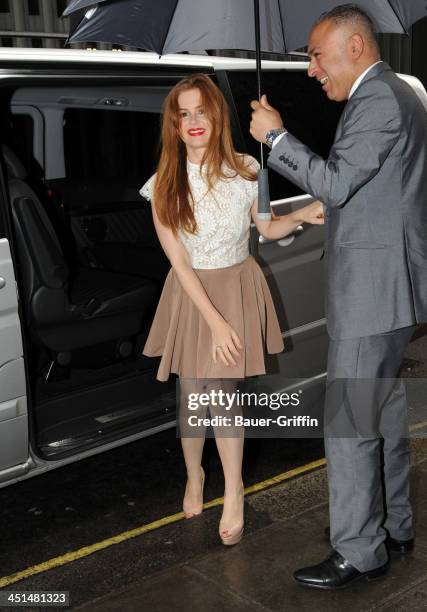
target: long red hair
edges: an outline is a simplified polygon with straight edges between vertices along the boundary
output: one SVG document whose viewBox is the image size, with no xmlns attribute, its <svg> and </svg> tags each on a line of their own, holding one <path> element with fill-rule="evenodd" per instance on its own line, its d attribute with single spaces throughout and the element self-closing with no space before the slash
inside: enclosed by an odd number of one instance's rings
<svg viewBox="0 0 427 612">
<path fill-rule="evenodd" d="M 206 74 L 194 74 L 180 81 L 169 93 L 164 103 L 161 134 L 162 148 L 153 193 L 153 199 L 160 222 L 176 234 L 179 228 L 193 234 L 198 230 L 193 210 L 194 203 L 187 174 L 187 156 L 186 147 L 180 135 L 180 122 L 178 98 L 182 92 L 197 88 L 200 92 L 204 111 L 211 122 L 212 127 L 207 149 L 201 163 L 207 165 L 206 177 L 208 189 L 211 190 L 218 179 L 230 178 L 230 174 L 224 174 L 223 163 L 235 172 L 235 176 L 239 175 L 250 181 L 256 180 L 256 173 L 245 165 L 244 158 L 235 151 L 232 140 L 228 106 L 222 92 Z"/>
</svg>

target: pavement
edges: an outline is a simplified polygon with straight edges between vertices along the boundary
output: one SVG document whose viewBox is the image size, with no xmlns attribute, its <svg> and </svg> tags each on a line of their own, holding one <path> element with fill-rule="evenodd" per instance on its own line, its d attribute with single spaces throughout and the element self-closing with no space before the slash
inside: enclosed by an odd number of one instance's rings
<svg viewBox="0 0 427 612">
<path fill-rule="evenodd" d="M 427 610 L 427 437 L 412 439 L 412 458 L 411 491 L 414 510 L 416 534 L 416 547 L 412 554 L 392 559 L 389 573 L 384 580 L 369 583 L 363 580 L 344 590 L 334 592 L 303 588 L 292 579 L 293 571 L 300 567 L 320 562 L 331 550 L 323 535 L 324 528 L 328 523 L 327 482 L 325 468 L 319 468 L 304 475 L 246 497 L 245 514 L 249 529 L 240 543 L 234 547 L 214 546 L 164 570 L 146 575 L 119 590 L 84 604 L 73 609 L 92 612 L 125 611 L 176 612 L 193 611 L 216 612 L 333 611 L 362 612 L 377 610 L 395 612 L 411 610 L 415 612 Z M 203 515 L 184 524 L 187 545 L 206 537 L 205 530 L 214 528 L 208 517 L 210 509 L 204 511 Z M 176 527 L 169 525 L 161 529 L 163 541 L 174 537 Z M 265 517 L 264 527 L 258 519 L 256 528 L 250 523 L 253 515 Z M 144 535 L 140 543 L 140 554 L 144 556 Z"/>
</svg>

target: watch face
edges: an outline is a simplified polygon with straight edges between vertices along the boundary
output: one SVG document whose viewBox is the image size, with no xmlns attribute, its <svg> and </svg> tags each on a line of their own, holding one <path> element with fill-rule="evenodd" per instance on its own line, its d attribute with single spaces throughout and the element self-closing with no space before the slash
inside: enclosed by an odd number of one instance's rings
<svg viewBox="0 0 427 612">
<path fill-rule="evenodd" d="M 274 129 L 269 131 L 266 135 L 266 142 L 270 148 L 275 138 L 278 134 L 282 132 L 282 131 L 279 127 L 278 129 Z"/>
<path fill-rule="evenodd" d="M 269 138 L 273 138 L 281 132 L 281 130 L 279 127 L 278 129 L 274 129 L 268 132 L 267 137 Z"/>
</svg>

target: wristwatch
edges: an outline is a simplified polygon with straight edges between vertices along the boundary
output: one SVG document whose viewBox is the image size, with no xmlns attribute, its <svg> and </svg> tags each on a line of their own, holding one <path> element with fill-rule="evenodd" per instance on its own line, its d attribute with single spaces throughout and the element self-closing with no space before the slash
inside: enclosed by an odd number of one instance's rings
<svg viewBox="0 0 427 612">
<path fill-rule="evenodd" d="M 271 130 L 266 133 L 266 144 L 271 150 L 274 141 L 278 136 L 288 131 L 284 128 L 277 128 L 272 130 Z"/>
</svg>

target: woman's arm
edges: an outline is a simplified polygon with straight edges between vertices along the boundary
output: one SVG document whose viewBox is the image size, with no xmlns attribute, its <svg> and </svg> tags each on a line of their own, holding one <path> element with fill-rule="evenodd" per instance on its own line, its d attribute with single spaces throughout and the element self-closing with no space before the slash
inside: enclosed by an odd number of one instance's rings
<svg viewBox="0 0 427 612">
<path fill-rule="evenodd" d="M 324 224 L 324 218 L 323 205 L 320 201 L 316 201 L 298 210 L 282 216 L 273 218 L 271 221 L 260 221 L 257 216 L 258 201 L 254 200 L 251 211 L 253 221 L 255 224 L 259 233 L 266 238 L 274 240 L 282 238 L 292 233 L 303 223 L 307 223 L 319 225 Z"/>
<path fill-rule="evenodd" d="M 153 220 L 160 243 L 174 270 L 182 287 L 195 305 L 211 330 L 212 336 L 212 359 L 216 363 L 218 354 L 225 365 L 236 365 L 235 357 L 237 358 L 242 347 L 239 337 L 232 327 L 228 324 L 211 302 L 203 286 L 191 265 L 190 258 L 181 241 L 173 233 L 170 228 L 165 227 L 159 220 L 154 203 L 152 203 Z"/>
</svg>

